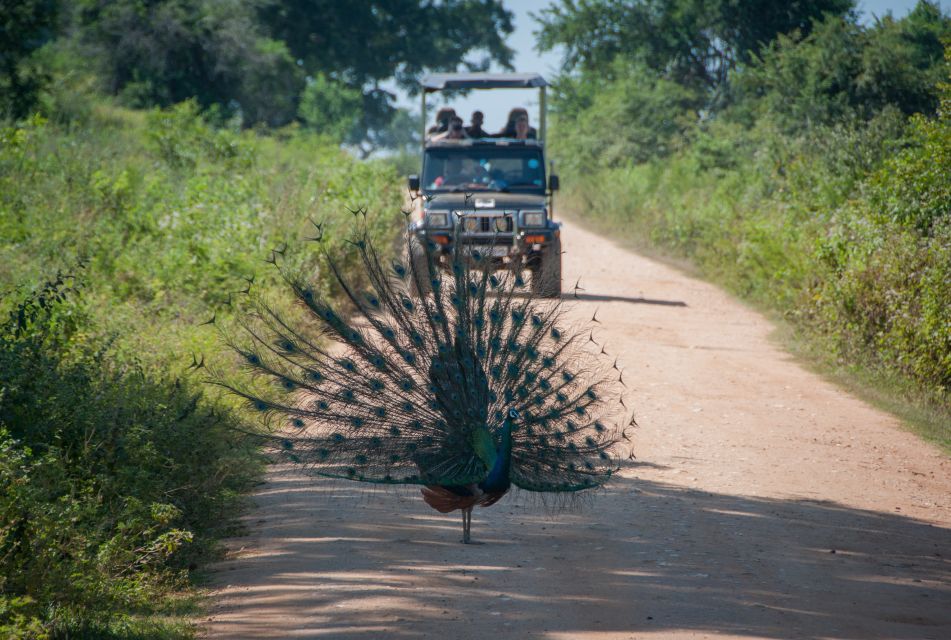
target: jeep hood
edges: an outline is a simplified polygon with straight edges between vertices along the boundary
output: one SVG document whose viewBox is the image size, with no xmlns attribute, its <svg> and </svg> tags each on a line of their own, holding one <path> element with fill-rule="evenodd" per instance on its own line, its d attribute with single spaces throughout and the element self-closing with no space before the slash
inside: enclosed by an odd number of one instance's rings
<svg viewBox="0 0 951 640">
<path fill-rule="evenodd" d="M 476 201 L 494 201 L 494 206 L 483 207 L 487 210 L 508 209 L 543 209 L 546 204 L 546 197 L 540 194 L 520 193 L 506 193 L 483 191 L 472 192 L 467 202 L 465 193 L 442 193 L 430 194 L 431 199 L 427 205 L 427 209 L 441 209 L 459 210 L 484 209 L 476 206 Z"/>
</svg>

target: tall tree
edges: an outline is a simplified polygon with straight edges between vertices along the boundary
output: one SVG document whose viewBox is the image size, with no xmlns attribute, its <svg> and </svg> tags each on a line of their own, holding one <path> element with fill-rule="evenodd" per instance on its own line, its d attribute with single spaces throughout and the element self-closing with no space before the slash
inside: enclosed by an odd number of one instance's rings
<svg viewBox="0 0 951 640">
<path fill-rule="evenodd" d="M 303 75 L 283 43 L 269 38 L 257 20 L 255 0 L 83 0 L 80 15 L 82 39 L 97 52 L 108 89 L 135 106 L 166 105 L 194 97 L 205 107 L 215 104 L 241 112 L 247 122 L 285 123 L 294 116 L 296 99 L 303 85 Z"/>
<path fill-rule="evenodd" d="M 899 109 L 906 114 L 918 113 L 935 114 L 939 101 L 938 85 L 949 76 L 942 42 L 951 38 L 951 17 L 943 14 L 937 3 L 921 0 L 913 11 L 899 21 L 887 15 L 868 28 L 849 20 L 832 17 L 817 23 L 811 33 L 804 38 L 796 34 L 780 36 L 737 76 L 732 88 L 737 112 L 744 115 L 769 115 L 790 130 L 816 124 L 824 125 L 851 117 L 869 118 L 889 106 Z"/>
<path fill-rule="evenodd" d="M 512 14 L 505 9 L 501 0 L 370 0 L 352 3 L 335 0 L 294 0 L 278 2 L 270 0 L 259 11 L 274 37 L 285 42 L 292 53 L 309 71 L 335 73 L 356 85 L 378 82 L 395 76 L 402 85 L 412 88 L 418 74 L 426 70 L 454 70 L 459 64 L 470 70 L 485 70 L 493 60 L 505 66 L 509 66 L 514 52 L 505 43 L 505 37 L 513 31 Z M 475 58 L 468 57 L 473 53 L 482 54 Z"/>
<path fill-rule="evenodd" d="M 509 67 L 514 52 L 505 44 L 505 36 L 513 31 L 511 13 L 505 10 L 501 0 L 371 0 L 356 2 L 325 0 L 80 0 L 80 29 L 84 41 L 97 51 L 109 89 L 137 106 L 165 105 L 194 97 L 204 106 L 217 105 L 242 113 L 246 123 L 283 124 L 306 113 L 311 123 L 326 121 L 313 110 L 322 100 L 352 104 L 352 91 L 360 93 L 354 129 L 363 132 L 384 129 L 396 114 L 394 95 L 382 86 L 393 77 L 400 86 L 412 89 L 419 74 L 427 70 L 486 69 L 493 61 Z M 346 94 L 338 101 L 326 92 L 336 88 Z"/>
<path fill-rule="evenodd" d="M 795 30 L 805 33 L 809 31 L 813 21 L 827 13 L 841 15 L 852 10 L 855 0 L 794 0 L 779 3 L 772 0 L 562 0 L 559 4 L 544 10 L 535 18 L 539 21 L 538 46 L 544 51 L 560 45 L 565 48 L 564 70 L 606 71 L 617 56 L 638 62 L 680 84 L 714 93 L 724 86 L 732 69 L 749 59 L 780 34 Z"/>
<path fill-rule="evenodd" d="M 310 75 L 325 74 L 330 78 L 363 92 L 364 102 L 362 128 L 369 129 L 385 127 L 395 112 L 391 104 L 395 96 L 381 88 L 382 81 L 394 78 L 399 86 L 414 93 L 419 75 L 428 70 L 450 71 L 462 67 L 468 70 L 486 70 L 493 61 L 510 68 L 513 52 L 505 43 L 505 37 L 513 31 L 512 14 L 505 9 L 501 0 L 372 0 L 351 3 L 334 0 L 294 0 L 279 2 L 271 0 L 261 7 L 260 14 L 273 36 L 285 42 L 294 57 Z"/>
</svg>

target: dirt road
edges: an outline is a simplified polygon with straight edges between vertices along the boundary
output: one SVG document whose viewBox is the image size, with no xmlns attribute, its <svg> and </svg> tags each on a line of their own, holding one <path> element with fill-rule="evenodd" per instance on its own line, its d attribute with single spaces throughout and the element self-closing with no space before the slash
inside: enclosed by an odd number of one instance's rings
<svg viewBox="0 0 951 640">
<path fill-rule="evenodd" d="M 620 354 L 640 425 L 635 442 L 636 461 L 580 512 L 549 518 L 542 508 L 510 499 L 474 514 L 473 531 L 484 546 L 459 545 L 461 519 L 431 512 L 413 492 L 379 492 L 275 470 L 255 498 L 260 508 L 247 517 L 251 535 L 233 541 L 234 555 L 219 566 L 212 617 L 204 628 L 212 638 L 528 638 L 602 640 L 628 638 L 951 638 L 951 463 L 946 455 L 903 430 L 895 419 L 856 400 L 803 368 L 768 340 L 771 324 L 712 286 L 613 246 L 572 224 L 565 230 L 565 281 L 569 290 L 580 275 L 585 290 L 571 313 L 589 318 L 596 307 L 608 351 Z"/>
</svg>

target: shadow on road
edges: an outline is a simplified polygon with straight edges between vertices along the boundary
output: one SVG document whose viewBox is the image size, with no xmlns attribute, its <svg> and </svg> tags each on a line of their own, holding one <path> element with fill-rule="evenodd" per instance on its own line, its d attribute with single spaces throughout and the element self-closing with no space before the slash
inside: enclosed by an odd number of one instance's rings
<svg viewBox="0 0 951 640">
<path fill-rule="evenodd" d="M 562 294 L 562 299 L 567 300 L 576 300 L 602 302 L 611 302 L 615 301 L 628 303 L 678 307 L 687 307 L 688 305 L 682 301 L 677 301 L 645 298 L 641 297 L 619 296 L 615 295 L 599 294 L 577 293 L 569 292 Z"/>
<path fill-rule="evenodd" d="M 492 628 L 507 637 L 571 638 L 587 631 L 604 638 L 679 630 L 753 637 L 922 638 L 951 638 L 951 531 L 891 512 L 875 512 L 804 498 L 770 499 L 698 491 L 664 483 L 620 478 L 581 512 L 551 517 L 516 497 L 475 514 L 473 531 L 481 546 L 461 546 L 458 514 L 443 516 L 427 509 L 414 494 L 366 491 L 355 485 L 300 481 L 292 476 L 272 481 L 258 500 L 273 503 L 258 513 L 283 514 L 263 526 L 260 533 L 278 546 L 261 555 L 229 561 L 222 566 L 221 580 L 240 587 L 247 618 L 231 620 L 224 613 L 215 626 L 222 637 L 284 637 L 268 633 L 280 624 L 253 612 L 256 606 L 270 607 L 276 621 L 295 620 L 294 637 L 374 638 L 381 637 L 484 637 Z"/>
</svg>

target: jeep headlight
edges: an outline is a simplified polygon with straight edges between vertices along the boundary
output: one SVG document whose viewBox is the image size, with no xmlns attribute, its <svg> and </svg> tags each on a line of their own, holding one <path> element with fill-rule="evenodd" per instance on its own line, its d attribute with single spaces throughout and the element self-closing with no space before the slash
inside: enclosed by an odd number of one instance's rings
<svg viewBox="0 0 951 640">
<path fill-rule="evenodd" d="M 450 226 L 449 215 L 449 211 L 428 211 L 426 214 L 426 223 L 427 227 L 436 228 L 447 228 Z"/>
<path fill-rule="evenodd" d="M 530 211 L 522 211 L 522 224 L 526 227 L 541 227 L 545 225 L 546 216 L 544 210 L 534 210 Z"/>
</svg>

